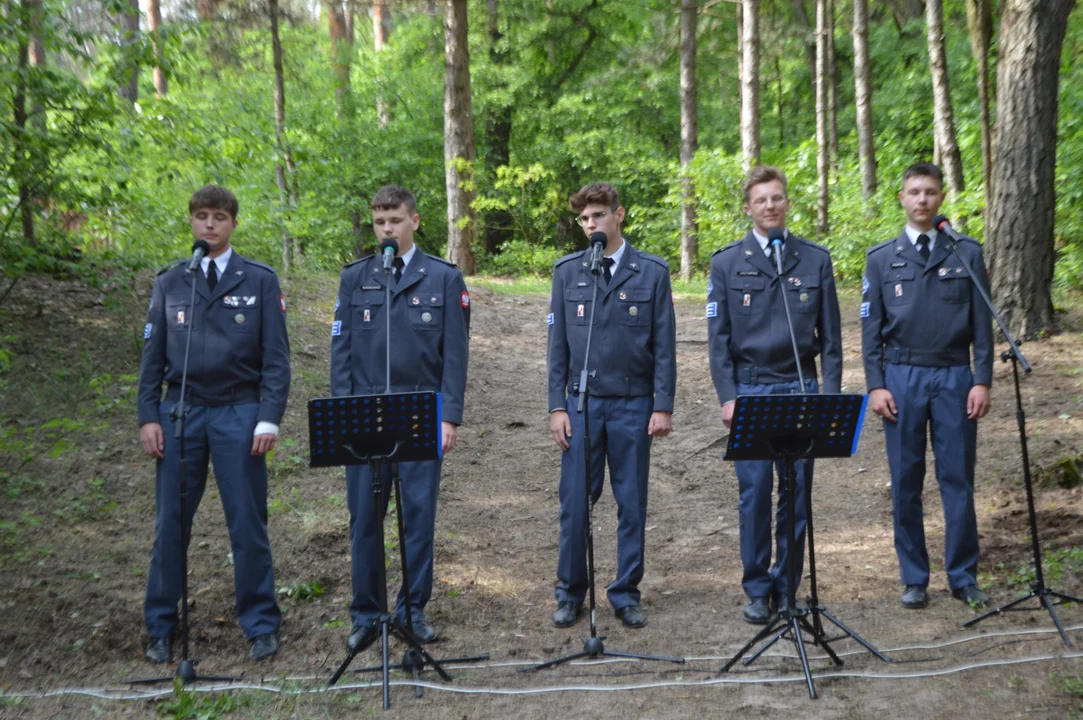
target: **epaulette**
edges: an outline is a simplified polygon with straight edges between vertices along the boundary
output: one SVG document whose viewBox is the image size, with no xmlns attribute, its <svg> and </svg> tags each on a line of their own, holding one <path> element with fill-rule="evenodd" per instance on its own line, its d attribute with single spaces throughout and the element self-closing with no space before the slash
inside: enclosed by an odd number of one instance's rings
<svg viewBox="0 0 1083 720">
<path fill-rule="evenodd" d="M 641 259 L 649 260 L 659 265 L 664 269 L 668 270 L 669 266 L 668 262 L 662 258 L 652 254 L 641 252 L 639 254 Z"/>
<path fill-rule="evenodd" d="M 715 251 L 711 256 L 716 255 L 725 251 L 739 246 L 742 241 L 736 241 Z"/>
<path fill-rule="evenodd" d="M 276 274 L 275 268 L 255 260 L 250 259 L 246 257 L 244 260 L 245 263 L 264 269 L 272 273 L 272 274 Z"/>
<path fill-rule="evenodd" d="M 972 237 L 964 235 L 960 235 L 957 242 L 967 242 L 972 243 L 980 247 L 981 243 L 976 239 Z"/>
<path fill-rule="evenodd" d="M 458 268 L 457 264 L 438 256 L 432 255 L 427 255 L 427 257 L 431 259 L 453 268 Z"/>
<path fill-rule="evenodd" d="M 555 262 L 554 267 L 559 267 L 573 259 L 576 259 L 582 256 L 586 251 L 578 251 L 567 255 L 559 259 Z"/>
<path fill-rule="evenodd" d="M 161 275 L 178 266 L 185 263 L 187 261 L 184 259 L 178 259 L 171 262 L 157 271 L 157 275 Z"/>
<path fill-rule="evenodd" d="M 803 238 L 798 238 L 802 245 L 818 250 L 824 253 L 829 255 L 830 251 L 822 245 L 815 243 Z"/>
<path fill-rule="evenodd" d="M 893 238 L 893 239 L 885 241 L 874 246 L 866 251 L 868 255 L 882 248 L 887 247 L 893 246 L 897 239 Z"/>
<path fill-rule="evenodd" d="M 345 269 L 370 259 L 370 258 L 375 257 L 375 254 L 370 254 L 348 263 L 343 266 Z"/>
</svg>

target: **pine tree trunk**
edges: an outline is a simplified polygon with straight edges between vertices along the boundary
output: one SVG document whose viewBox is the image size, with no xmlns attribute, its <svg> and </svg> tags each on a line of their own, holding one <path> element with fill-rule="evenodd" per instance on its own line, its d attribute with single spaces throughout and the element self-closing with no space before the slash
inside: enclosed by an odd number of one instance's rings
<svg viewBox="0 0 1083 720">
<path fill-rule="evenodd" d="M 694 188 L 688 170 L 696 152 L 698 139 L 696 62 L 697 46 L 697 0 L 682 0 L 680 40 L 680 84 L 681 130 L 680 161 L 682 172 L 681 235 L 681 278 L 686 281 L 693 276 L 698 255 L 698 230 L 696 222 L 696 208 Z"/>
<path fill-rule="evenodd" d="M 838 125 L 838 113 L 839 75 L 836 65 L 835 38 L 835 11 L 834 0 L 827 0 L 826 14 L 827 26 L 827 69 L 829 81 L 828 92 L 829 161 L 831 172 L 837 174 L 839 154 Z"/>
<path fill-rule="evenodd" d="M 737 90 L 738 114 L 737 112 L 739 123 L 743 115 L 743 94 L 744 60 L 743 38 L 744 34 L 744 9 L 743 0 L 738 0 L 734 1 L 735 9 L 736 39 L 736 56 L 738 87 Z"/>
<path fill-rule="evenodd" d="M 162 60 L 164 56 L 164 47 L 160 32 L 162 21 L 160 5 L 160 0 L 147 0 L 147 9 L 148 25 L 152 38 L 156 63 L 153 69 L 153 80 L 157 97 L 165 97 L 168 92 L 168 83 L 162 67 Z"/>
<path fill-rule="evenodd" d="M 25 142 L 27 123 L 27 78 L 30 61 L 29 31 L 31 8 L 25 1 L 21 7 L 12 7 L 10 12 L 16 17 L 6 19 L 10 22 L 13 18 L 21 27 L 17 35 L 17 53 L 18 73 L 12 99 L 13 105 L 14 135 L 12 141 L 13 160 L 12 169 L 17 184 L 23 241 L 30 247 L 36 247 L 31 181 L 32 169 Z"/>
<path fill-rule="evenodd" d="M 467 0 L 444 0 L 445 74 L 444 137 L 448 232 L 447 259 L 459 266 L 464 275 L 473 275 L 475 270 L 472 247 L 476 231 L 473 203 L 475 194 L 473 188 L 475 150 L 470 80 Z"/>
<path fill-rule="evenodd" d="M 381 52 L 387 44 L 389 34 L 388 29 L 388 0 L 373 0 L 372 8 L 373 18 L 373 27 L 374 49 L 377 53 Z M 381 129 L 386 128 L 390 121 L 390 113 L 387 103 L 382 94 L 377 94 L 377 113 L 378 125 Z"/>
<path fill-rule="evenodd" d="M 991 5 L 990 0 L 966 0 L 968 32 L 972 50 L 976 65 L 981 129 L 983 194 L 986 213 L 989 212 L 991 196 L 991 178 L 993 159 L 991 117 L 990 112 L 990 97 L 989 68 L 992 31 Z"/>
<path fill-rule="evenodd" d="M 743 7 L 741 86 L 741 133 L 743 164 L 747 169 L 760 163 L 762 152 L 760 130 L 760 117 L 759 94 L 760 69 L 759 8 L 759 0 L 741 0 Z"/>
<path fill-rule="evenodd" d="M 852 33 L 854 48 L 855 99 L 860 164 L 861 168 L 863 196 L 868 198 L 874 195 L 877 189 L 877 169 L 872 108 L 872 87 L 869 61 L 868 28 L 868 0 L 854 0 L 853 21 Z"/>
<path fill-rule="evenodd" d="M 267 0 L 267 6 L 271 27 L 273 64 L 275 80 L 274 93 L 274 118 L 276 146 L 279 156 L 275 163 L 275 174 L 283 213 L 282 226 L 282 250 L 283 268 L 287 273 L 291 268 L 291 258 L 300 261 L 302 249 L 298 240 L 291 238 L 287 222 L 290 212 L 296 205 L 296 190 L 292 185 L 294 169 L 292 158 L 285 135 L 285 119 L 286 105 L 284 84 L 283 55 L 279 32 L 279 9 L 278 0 Z"/>
<path fill-rule="evenodd" d="M 342 0 L 325 0 L 325 9 L 327 16 L 332 68 L 334 79 L 335 95 L 337 115 L 341 118 L 347 115 L 349 102 L 348 97 L 350 90 L 350 50 L 347 34 L 346 18 L 342 6 Z"/>
<path fill-rule="evenodd" d="M 512 128 L 512 107 L 505 105 L 501 105 L 490 109 L 485 120 L 488 140 L 488 152 L 486 158 L 487 171 L 495 177 L 498 168 L 510 165 L 510 144 Z M 489 43 L 489 57 L 491 65 L 499 71 L 496 76 L 497 90 L 507 89 L 502 75 L 508 65 L 508 54 L 503 44 L 503 34 L 499 27 L 499 0 L 488 0 L 487 32 Z M 496 253 L 502 245 L 513 237 L 513 219 L 511 213 L 506 210 L 497 210 L 489 213 L 485 220 L 485 248 L 489 257 Z"/>
<path fill-rule="evenodd" d="M 948 70 L 944 40 L 942 0 L 928 0 L 926 7 L 928 53 L 933 87 L 934 103 L 934 131 L 948 190 L 954 196 L 964 190 L 964 178 L 960 151 L 956 140 Z"/>
<path fill-rule="evenodd" d="M 816 45 L 815 34 L 806 9 L 805 0 L 793 0 L 793 6 L 795 18 L 802 33 L 808 71 L 808 79 L 810 88 L 815 85 L 816 71 Z"/>
<path fill-rule="evenodd" d="M 27 0 L 28 20 L 30 32 L 30 39 L 28 49 L 29 67 L 34 68 L 40 68 L 44 70 L 46 66 L 46 56 L 43 36 L 45 19 L 41 0 Z M 40 91 L 31 86 L 29 94 L 31 101 L 31 108 L 28 120 L 38 136 L 44 140 L 47 132 L 47 122 L 45 106 L 40 97 Z"/>
<path fill-rule="evenodd" d="M 129 46 L 136 44 L 139 40 L 140 27 L 139 23 L 140 17 L 139 0 L 128 0 L 126 11 L 121 17 L 122 31 L 122 45 Z M 134 105 L 138 100 L 138 90 L 139 68 L 138 63 L 132 60 L 126 60 L 127 67 L 124 73 L 124 82 L 119 89 L 119 94 Z"/>
<path fill-rule="evenodd" d="M 1005 0 L 1002 11 L 999 50 L 995 134 L 996 159 L 992 177 L 991 211 L 987 223 L 986 259 L 990 272 L 992 294 L 1004 321 L 1012 332 L 1031 339 L 1055 327 L 1051 295 L 1055 256 L 1054 224 L 1059 68 L 1067 21 L 1075 0 Z"/>
<path fill-rule="evenodd" d="M 818 189 L 817 234 L 820 239 L 829 233 L 829 186 L 830 160 L 828 104 L 829 67 L 828 38 L 828 0 L 816 0 L 817 69 L 816 86 L 816 126 Z"/>
</svg>

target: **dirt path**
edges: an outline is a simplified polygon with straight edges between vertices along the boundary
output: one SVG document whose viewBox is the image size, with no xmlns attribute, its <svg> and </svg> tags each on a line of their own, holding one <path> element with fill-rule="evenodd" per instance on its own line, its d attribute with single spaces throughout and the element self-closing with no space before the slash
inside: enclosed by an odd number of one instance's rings
<svg viewBox="0 0 1083 720">
<path fill-rule="evenodd" d="M 901 662 L 886 666 L 863 652 L 846 656 L 843 671 L 896 678 L 831 678 L 831 663 L 817 658 L 819 700 L 810 704 L 790 644 L 781 643 L 755 664 L 720 678 L 714 671 L 755 632 L 742 621 L 735 475 L 721 457 L 725 441 L 707 363 L 706 326 L 699 297 L 678 299 L 678 393 L 673 435 L 654 444 L 643 600 L 650 624 L 639 632 L 622 628 L 603 597 L 615 563 L 615 506 L 607 489 L 597 507 L 595 533 L 599 591 L 598 626 L 610 649 L 689 657 L 687 665 L 629 662 L 568 666 L 531 675 L 517 674 L 515 664 L 579 651 L 585 619 L 573 630 L 556 630 L 549 622 L 556 559 L 558 452 L 547 431 L 545 376 L 546 297 L 501 295 L 475 287 L 470 379 L 460 444 L 445 464 L 437 533 L 435 593 L 428 614 L 443 638 L 432 651 L 442 657 L 489 652 L 495 667 L 457 669 L 453 689 L 535 690 L 586 685 L 600 690 L 495 695 L 428 690 L 420 701 L 404 688 L 394 690 L 391 717 L 482 718 L 513 714 L 524 720 L 572 715 L 676 718 L 805 716 L 853 718 L 974 717 L 1065 717 L 1080 710 L 1081 660 L 1061 657 L 1067 650 L 1052 633 L 1003 636 L 999 634 L 1052 628 L 1045 613 L 1011 614 L 963 631 L 959 625 L 971 612 L 949 596 L 941 567 L 943 523 L 934 479 L 926 485 L 927 527 L 934 570 L 928 610 L 902 611 L 892 537 L 889 478 L 878 419 L 868 418 L 856 458 L 818 463 L 814 496 L 820 597 L 833 613 L 882 649 L 929 646 L 890 653 Z M 102 686 L 154 671 L 142 661 L 141 601 L 153 521 L 153 466 L 138 454 L 131 397 L 91 416 L 98 422 L 79 431 L 77 446 L 54 459 L 37 459 L 19 474 L 37 483 L 2 505 L 0 587 L 0 692 Z M 318 277 L 288 285 L 295 379 L 281 446 L 272 465 L 271 531 L 278 585 L 294 593 L 284 597 L 283 652 L 269 665 L 251 666 L 233 614 L 229 546 L 218 497 L 208 488 L 190 552 L 194 654 L 203 673 L 241 673 L 289 688 L 316 688 L 320 684 L 291 678 L 327 678 L 341 656 L 348 627 L 349 563 L 343 473 L 305 469 L 305 400 L 327 393 L 327 347 L 336 278 Z M 38 303 L 30 286 L 9 307 L 0 334 L 19 338 L 20 358 L 13 370 L 30 374 L 63 362 L 116 377 L 138 372 L 133 340 L 145 300 L 106 314 L 90 291 L 66 288 L 66 303 Z M 995 600 L 1004 602 L 1026 589 L 1007 582 L 1030 557 L 1009 368 L 997 364 L 993 412 L 979 429 L 978 502 L 984 577 Z M 1025 348 L 1036 371 L 1024 383 L 1033 463 L 1044 466 L 1079 453 L 1081 422 L 1078 331 L 1070 331 Z M 343 717 L 380 710 L 377 689 L 297 696 L 245 690 L 220 699 L 202 694 L 184 699 L 214 717 Z M 123 702 L 73 696 L 21 701 L 0 697 L 2 717 L 180 716 L 176 699 Z M 1078 489 L 1039 491 L 1040 522 L 1046 549 L 1081 547 L 1083 493 Z M 844 297 L 845 388 L 863 392 L 856 295 Z M 1047 655 L 1057 658 L 1028 664 L 986 667 L 924 680 L 897 676 Z M 1058 588 L 1080 594 L 1083 582 L 1067 569 L 1057 579 Z M 10 407 L 41 402 L 8 386 Z M 1083 627 L 1083 610 L 1064 608 L 1065 624 Z M 43 326 L 57 342 L 43 345 L 32 340 Z M 314 584 L 326 591 L 309 601 L 298 596 Z M 848 640 L 835 646 L 841 651 L 861 650 Z M 371 650 L 355 664 L 376 662 Z M 397 586 L 397 562 L 388 569 Z"/>
</svg>

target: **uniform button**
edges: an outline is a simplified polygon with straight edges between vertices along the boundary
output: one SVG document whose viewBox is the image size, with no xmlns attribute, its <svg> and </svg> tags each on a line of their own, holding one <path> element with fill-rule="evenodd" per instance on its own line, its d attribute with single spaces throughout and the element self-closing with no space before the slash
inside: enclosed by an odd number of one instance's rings
<svg viewBox="0 0 1083 720">
<path fill-rule="evenodd" d="M 634 317 L 638 315 L 638 308 L 635 306 L 631 306 L 629 309 L 629 314 Z"/>
<path fill-rule="evenodd" d="M 422 321 L 426 323 L 430 323 L 432 319 L 432 315 L 428 312 L 424 312 L 421 316 Z"/>
<path fill-rule="evenodd" d="M 243 313 L 239 313 L 234 316 L 235 323 L 241 324 L 244 323 L 246 319 L 244 314 Z"/>
</svg>

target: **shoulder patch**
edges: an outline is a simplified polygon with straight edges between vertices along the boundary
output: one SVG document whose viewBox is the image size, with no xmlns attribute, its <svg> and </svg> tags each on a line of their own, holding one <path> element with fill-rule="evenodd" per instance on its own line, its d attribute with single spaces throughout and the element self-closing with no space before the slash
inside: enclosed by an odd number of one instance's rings
<svg viewBox="0 0 1083 720">
<path fill-rule="evenodd" d="M 343 267 L 346 268 L 356 265 L 370 259 L 370 258 L 375 257 L 375 254 L 369 254 L 358 259 L 350 262 L 344 265 Z"/>
<path fill-rule="evenodd" d="M 742 241 L 736 241 L 719 249 L 715 251 L 712 255 L 716 255 L 730 249 L 738 247 Z"/>
<path fill-rule="evenodd" d="M 244 258 L 244 262 L 247 264 L 262 268 L 274 274 L 276 273 L 275 269 L 272 267 L 263 263 L 248 258 Z"/>
<path fill-rule="evenodd" d="M 894 238 L 878 244 L 867 250 L 865 254 L 869 255 L 878 250 L 887 247 L 891 247 L 895 245 L 896 239 Z"/>
<path fill-rule="evenodd" d="M 569 254 L 559 259 L 555 262 L 554 267 L 559 267 L 564 264 L 574 259 L 581 257 L 586 251 L 579 251 L 574 253 Z"/>
<path fill-rule="evenodd" d="M 185 263 L 187 261 L 184 259 L 178 259 L 173 261 L 165 266 L 159 269 L 156 274 L 161 275 Z"/>
</svg>

